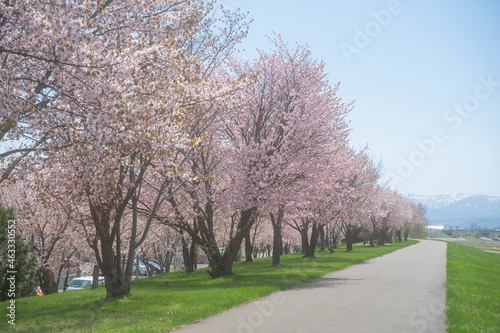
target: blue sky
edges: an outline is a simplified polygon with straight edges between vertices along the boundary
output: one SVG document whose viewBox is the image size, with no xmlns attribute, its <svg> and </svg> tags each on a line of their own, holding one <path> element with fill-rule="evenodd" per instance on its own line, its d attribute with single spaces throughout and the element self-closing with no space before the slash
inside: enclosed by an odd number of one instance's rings
<svg viewBox="0 0 500 333">
<path fill-rule="evenodd" d="M 403 193 L 428 194 L 467 193 L 500 196 L 500 1 L 432 1 L 428 0 L 372 1 L 219 0 L 227 6 L 249 11 L 254 21 L 251 25 L 248 37 L 239 48 L 244 49 L 241 57 L 253 59 L 257 56 L 256 48 L 266 50 L 271 47 L 266 36 L 275 32 L 281 34 L 292 46 L 296 43 L 309 45 L 314 57 L 325 61 L 331 83 L 341 82 L 339 96 L 348 101 L 357 100 L 350 118 L 353 129 L 351 144 L 356 147 L 368 144 L 374 158 L 382 161 L 387 176 L 392 178 L 392 187 Z"/>
</svg>

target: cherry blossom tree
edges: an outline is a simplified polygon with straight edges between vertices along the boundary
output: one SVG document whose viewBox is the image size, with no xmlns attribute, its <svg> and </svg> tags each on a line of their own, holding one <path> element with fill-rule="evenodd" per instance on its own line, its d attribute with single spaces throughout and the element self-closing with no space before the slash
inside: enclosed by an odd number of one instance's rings
<svg viewBox="0 0 500 333">
<path fill-rule="evenodd" d="M 3 154 L 5 170 L 3 174 L 21 178 L 28 172 L 43 176 L 46 182 L 36 181 L 36 186 L 47 189 L 55 199 L 73 209 L 74 215 L 84 230 L 105 278 L 108 298 L 129 293 L 131 266 L 136 250 L 145 240 L 154 215 L 162 200 L 160 196 L 153 200 L 153 206 L 142 230 L 138 230 L 138 208 L 144 182 L 153 171 L 172 175 L 179 171 L 171 157 L 175 149 L 191 149 L 203 139 L 189 136 L 183 128 L 190 110 L 199 104 L 228 94 L 234 87 L 226 87 L 215 81 L 209 81 L 197 64 L 197 56 L 189 54 L 186 45 L 198 31 L 198 27 L 211 9 L 201 1 L 100 1 L 81 0 L 72 2 L 63 1 L 2 4 L 4 46 L 1 50 L 4 64 L 2 68 L 2 99 L 7 102 L 2 105 L 2 139 L 17 140 L 19 147 Z M 122 271 L 122 229 L 124 216 L 131 227 L 126 266 Z M 29 153 L 32 159 L 20 158 Z"/>
<path fill-rule="evenodd" d="M 382 229 L 387 228 L 387 221 L 391 211 L 392 205 L 388 206 L 385 200 L 389 198 L 389 190 L 377 185 L 373 189 L 365 202 L 367 208 L 363 211 L 364 215 L 360 220 L 362 226 L 370 241 L 370 246 L 375 246 L 375 242 L 380 236 Z"/>
<path fill-rule="evenodd" d="M 188 70 L 196 75 L 197 88 L 186 92 L 183 97 L 189 101 L 183 105 L 186 117 L 182 118 L 182 128 L 178 131 L 190 138 L 198 138 L 194 144 L 180 145 L 170 145 L 170 150 L 163 161 L 167 160 L 176 167 L 168 169 L 157 168 L 145 181 L 141 198 L 137 202 L 137 210 L 143 218 L 151 218 L 174 229 L 182 236 L 183 250 L 185 257 L 186 268 L 192 270 L 198 246 L 206 252 L 212 267 L 217 267 L 215 275 L 221 276 L 222 258 L 217 244 L 221 229 L 214 222 L 214 214 L 219 212 L 214 205 L 215 196 L 225 179 L 221 174 L 221 162 L 225 155 L 220 145 L 219 137 L 216 132 L 217 124 L 234 103 L 232 96 L 245 83 L 244 76 L 229 77 L 223 67 L 228 56 L 235 52 L 235 46 L 247 33 L 246 15 L 221 9 L 217 14 L 206 15 L 198 22 L 196 32 L 182 41 L 184 55 L 196 60 Z M 206 81 L 218 94 L 204 94 L 204 103 L 199 103 L 199 94 L 204 93 L 203 85 Z"/>
<path fill-rule="evenodd" d="M 299 234 L 292 228 L 287 224 L 289 223 L 285 223 L 284 222 L 282 231 L 283 239 L 283 253 L 286 254 L 294 253 L 299 252 L 299 249 L 301 245 L 301 239 Z"/>
<path fill-rule="evenodd" d="M 17 226 L 25 242 L 31 242 L 37 257 L 37 275 L 43 294 L 58 293 L 58 286 L 63 270 L 75 264 L 78 259 L 74 256 L 78 250 L 82 251 L 86 246 L 85 237 L 77 229 L 77 225 L 72 222 L 67 211 L 56 202 L 52 201 L 50 197 L 36 193 L 36 189 L 30 187 L 30 182 L 19 181 L 4 187 L 0 190 L 0 196 L 5 205 L 14 209 L 17 213 Z M 57 272 L 57 279 L 54 278 Z"/>
<path fill-rule="evenodd" d="M 238 218 L 239 213 L 233 210 L 223 194 L 228 182 L 226 154 L 223 145 L 219 144 L 218 135 L 211 135 L 200 145 L 200 149 L 189 152 L 189 158 L 183 158 L 183 167 L 191 173 L 201 176 L 193 180 L 184 180 L 176 177 L 175 182 L 171 182 L 164 196 L 167 206 L 163 206 L 156 214 L 156 218 L 161 222 L 181 232 L 187 233 L 195 244 L 199 246 L 207 255 L 211 269 L 210 276 L 217 277 L 226 274 L 231 274 L 232 266 L 242 241 L 241 226 L 247 222 L 249 218 L 254 218 L 250 212 Z M 239 243 L 236 247 L 235 243 Z"/>
<path fill-rule="evenodd" d="M 313 257 L 320 233 L 324 244 L 332 253 L 342 232 L 350 250 L 355 233 L 363 226 L 373 243 L 376 237 L 382 245 L 389 231 L 400 232 L 421 220 L 419 212 L 396 193 L 377 185 L 378 173 L 366 150 L 356 151 L 349 146 L 349 127 L 345 117 L 352 108 L 337 96 L 339 86 L 328 83 L 323 63 L 313 58 L 307 46 L 290 47 L 278 35 L 273 41 L 274 51 L 260 52 L 257 60 L 241 63 L 234 56 L 238 42 L 248 34 L 246 15 L 221 9 L 217 11 L 204 1 L 144 0 L 56 0 L 48 2 L 0 2 L 0 99 L 0 141 L 11 144 L 0 156 L 0 183 L 18 179 L 29 183 L 29 202 L 17 203 L 30 227 L 45 268 L 53 258 L 65 258 L 70 249 L 58 246 L 60 239 L 78 223 L 81 237 L 93 251 L 106 280 L 107 298 L 117 297 L 129 293 L 133 259 L 139 254 L 146 260 L 154 255 L 169 267 L 174 252 L 183 251 L 187 271 L 194 269 L 199 246 L 208 256 L 212 277 L 230 274 L 244 239 L 248 261 L 254 253 L 273 250 L 273 264 L 279 264 L 281 254 L 301 241 L 305 256 Z"/>
<path fill-rule="evenodd" d="M 392 225 L 391 236 L 394 235 L 394 240 L 397 242 L 402 242 L 402 230 L 410 224 L 413 219 L 411 212 L 410 201 L 402 197 L 399 193 L 395 192 L 396 207 L 396 211 L 393 217 L 391 227 Z"/>
<path fill-rule="evenodd" d="M 368 236 L 370 240 L 370 246 L 374 246 L 376 240 L 378 245 L 384 245 L 385 242 L 392 241 L 392 234 L 395 230 L 398 241 L 401 241 L 401 230 L 405 230 L 405 242 L 407 239 L 407 233 L 413 226 L 425 223 L 419 206 L 406 200 L 396 191 L 386 188 L 377 185 L 370 194 L 365 203 L 368 207 L 363 211 L 364 215 L 360 222 Z"/>
<path fill-rule="evenodd" d="M 307 187 L 297 188 L 294 193 L 306 192 L 296 198 L 307 198 L 297 202 L 295 215 L 290 226 L 300 232 L 302 239 L 302 251 L 306 257 L 312 257 L 323 232 L 324 245 L 332 254 L 342 234 L 345 236 L 348 250 L 352 250 L 352 240 L 357 230 L 356 223 L 356 215 L 367 190 L 374 186 L 378 178 L 371 160 L 367 155 L 366 149 L 358 152 L 349 147 L 347 140 L 338 145 L 332 145 L 328 154 L 324 155 L 322 163 L 318 165 L 318 169 L 314 169 L 314 176 Z"/>
<path fill-rule="evenodd" d="M 233 197 L 244 197 L 245 202 L 237 205 L 253 205 L 262 214 L 268 214 L 274 232 L 273 249 L 273 264 L 279 264 L 282 247 L 282 227 L 288 203 L 293 192 L 293 184 L 304 180 L 312 168 L 316 169 L 321 157 L 327 153 L 326 148 L 330 142 L 344 140 L 347 132 L 347 124 L 344 119 L 351 106 L 342 103 L 336 95 L 339 86 L 330 87 L 324 72 L 324 64 L 313 58 L 307 47 L 298 46 L 294 49 L 289 49 L 287 44 L 278 36 L 272 41 L 275 49 L 270 53 L 262 52 L 257 60 L 235 66 L 236 73 L 255 73 L 256 82 L 243 92 L 242 97 L 244 103 L 241 109 L 235 111 L 227 126 L 229 141 L 234 148 L 238 179 L 236 192 Z"/>
<path fill-rule="evenodd" d="M 404 241 L 407 241 L 409 234 L 412 229 L 421 227 L 425 227 L 427 223 L 425 217 L 425 208 L 422 204 L 417 204 L 407 199 L 405 201 L 406 210 L 405 211 L 405 215 L 398 231 L 397 236 L 400 243 L 401 241 L 401 231 L 404 235 Z"/>
<path fill-rule="evenodd" d="M 168 273 L 170 270 L 170 265 L 172 264 L 175 254 L 182 253 L 183 247 L 183 237 L 176 231 L 162 224 L 153 222 L 147 237 L 143 244 L 137 249 L 137 256 L 142 262 L 147 263 L 155 259 L 160 266 L 162 273 Z M 149 276 L 153 275 L 156 272 L 151 269 L 149 265 L 145 265 Z M 185 266 L 186 264 L 186 258 L 185 260 Z"/>
<path fill-rule="evenodd" d="M 271 255 L 271 251 L 274 237 L 273 228 L 268 216 L 263 216 L 259 214 L 249 234 L 245 238 L 245 250 L 248 259 L 248 253 L 246 252 L 250 251 L 247 246 L 247 240 L 251 245 L 251 251 L 250 255 L 256 258 L 267 256 Z M 245 261 L 249 261 L 247 258 Z"/>
</svg>

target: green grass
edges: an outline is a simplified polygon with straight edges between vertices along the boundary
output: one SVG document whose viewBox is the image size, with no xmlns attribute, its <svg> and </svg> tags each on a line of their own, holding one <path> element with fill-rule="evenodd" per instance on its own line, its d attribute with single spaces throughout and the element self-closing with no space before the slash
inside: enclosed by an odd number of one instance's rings
<svg viewBox="0 0 500 333">
<path fill-rule="evenodd" d="M 131 292 L 126 298 L 114 301 L 105 301 L 105 289 L 75 291 L 52 295 L 19 299 L 16 303 L 16 326 L 9 329 L 22 332 L 167 332 L 182 325 L 199 320 L 235 306 L 277 291 L 307 282 L 333 271 L 341 269 L 393 251 L 416 242 L 408 241 L 401 244 L 394 244 L 371 248 L 367 246 L 355 246 L 353 251 L 348 253 L 343 248 L 331 255 L 326 251 L 317 252 L 317 259 L 303 259 L 300 254 L 282 256 L 282 264 L 277 267 L 271 266 L 271 258 L 258 259 L 251 263 L 235 263 L 233 270 L 234 275 L 218 279 L 211 279 L 203 269 L 192 273 L 178 272 L 132 281 Z M 6 303 L 3 303 L 1 313 L 0 332 L 7 328 Z"/>
<path fill-rule="evenodd" d="M 447 312 L 448 328 L 450 333 L 459 332 L 500 332 L 500 254 L 486 252 L 460 244 L 448 243 L 447 250 Z"/>
</svg>

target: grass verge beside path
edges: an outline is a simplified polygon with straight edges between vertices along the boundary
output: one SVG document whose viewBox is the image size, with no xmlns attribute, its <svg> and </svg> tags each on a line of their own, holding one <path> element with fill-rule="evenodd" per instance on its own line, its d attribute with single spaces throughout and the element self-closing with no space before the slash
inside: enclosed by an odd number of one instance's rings
<svg viewBox="0 0 500 333">
<path fill-rule="evenodd" d="M 448 324 L 449 333 L 462 332 L 500 332 L 500 254 L 490 253 L 463 245 L 452 243 L 447 244 L 447 308 L 446 312 Z"/>
<path fill-rule="evenodd" d="M 280 290 L 286 289 L 312 280 L 331 272 L 344 268 L 416 243 L 418 241 L 410 240 L 406 242 L 371 248 L 367 246 L 355 246 L 351 253 L 341 249 L 331 256 L 327 251 L 317 253 L 317 259 L 303 259 L 300 254 L 295 254 L 282 256 L 282 264 L 276 267 L 271 266 L 271 258 L 256 259 L 253 263 L 235 263 L 233 269 L 234 275 L 212 280 L 203 269 L 190 273 L 181 272 L 166 274 L 138 280 L 132 282 L 130 295 L 117 301 L 105 301 L 105 289 L 72 291 L 59 294 L 20 299 L 16 301 L 16 323 L 14 327 L 7 324 L 6 302 L 2 303 L 0 331 L 11 330 L 24 332 L 167 332 L 185 324 L 205 318 L 235 306 Z"/>
<path fill-rule="evenodd" d="M 467 237 L 467 241 L 461 242 L 458 244 L 462 244 L 467 246 L 474 247 L 478 249 L 483 250 L 495 251 L 500 253 L 500 242 L 486 239 L 480 239 L 473 237 Z"/>
</svg>

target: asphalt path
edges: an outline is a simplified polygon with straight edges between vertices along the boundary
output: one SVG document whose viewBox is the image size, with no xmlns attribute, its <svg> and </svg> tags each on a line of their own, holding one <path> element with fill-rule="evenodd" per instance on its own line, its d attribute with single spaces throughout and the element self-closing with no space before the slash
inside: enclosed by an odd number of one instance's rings
<svg viewBox="0 0 500 333">
<path fill-rule="evenodd" d="M 175 332 L 180 333 L 234 333 L 326 332 L 371 332 L 431 332 L 435 333 L 446 332 L 445 319 L 446 242 L 425 240 L 413 245 L 383 256 L 327 275 L 310 283 L 288 290 L 275 293 L 252 302 L 234 308 L 217 315 L 187 326 Z"/>
</svg>

